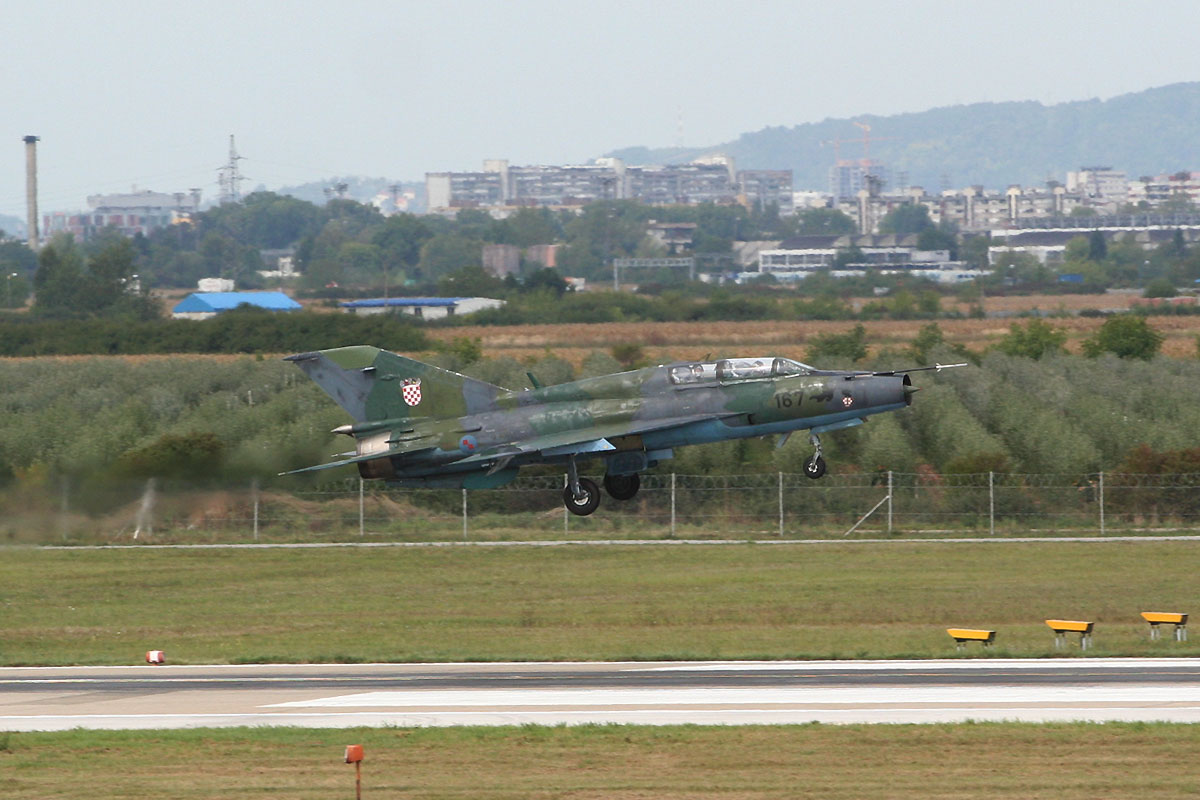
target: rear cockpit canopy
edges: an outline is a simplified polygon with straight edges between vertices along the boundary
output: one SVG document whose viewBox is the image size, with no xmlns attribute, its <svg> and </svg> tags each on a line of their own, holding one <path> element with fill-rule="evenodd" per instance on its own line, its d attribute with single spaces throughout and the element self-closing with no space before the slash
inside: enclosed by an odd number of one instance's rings
<svg viewBox="0 0 1200 800">
<path fill-rule="evenodd" d="M 815 369 L 807 365 L 790 359 L 774 357 L 724 359 L 714 362 L 698 362 L 673 366 L 669 370 L 669 376 L 672 383 L 678 385 L 709 383 L 714 381 L 727 382 L 770 378 L 784 376 L 811 374 Z"/>
</svg>

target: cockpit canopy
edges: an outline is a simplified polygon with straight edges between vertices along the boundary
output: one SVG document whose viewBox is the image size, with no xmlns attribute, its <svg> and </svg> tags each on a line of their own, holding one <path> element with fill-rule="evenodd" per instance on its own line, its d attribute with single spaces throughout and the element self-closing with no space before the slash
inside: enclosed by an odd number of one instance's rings
<svg viewBox="0 0 1200 800">
<path fill-rule="evenodd" d="M 774 357 L 746 358 L 724 359 L 713 362 L 698 362 L 673 366 L 669 369 L 669 376 L 672 383 L 679 385 L 710 383 L 714 381 L 727 382 L 809 374 L 814 371 L 813 367 L 790 359 Z"/>
</svg>

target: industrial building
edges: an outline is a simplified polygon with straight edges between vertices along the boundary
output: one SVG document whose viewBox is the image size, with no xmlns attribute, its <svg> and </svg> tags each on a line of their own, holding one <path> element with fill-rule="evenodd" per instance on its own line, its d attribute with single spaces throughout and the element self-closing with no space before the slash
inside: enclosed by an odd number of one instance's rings
<svg viewBox="0 0 1200 800">
<path fill-rule="evenodd" d="M 757 270 L 739 274 L 739 280 L 745 280 L 769 274 L 781 280 L 798 280 L 819 272 L 835 277 L 863 276 L 871 269 L 885 275 L 907 275 L 943 283 L 957 283 L 972 280 L 990 272 L 971 268 L 963 262 L 951 260 L 947 250 L 926 251 L 918 249 L 916 234 L 903 235 L 823 235 L 801 236 L 782 241 L 777 247 L 760 250 Z M 839 262 L 848 253 L 854 253 L 854 260 Z"/>
<path fill-rule="evenodd" d="M 165 227 L 185 219 L 198 210 L 200 205 L 200 189 L 192 189 L 189 193 L 178 192 L 170 194 L 146 190 L 122 194 L 94 195 L 87 198 L 89 210 L 85 212 L 51 212 L 43 216 L 43 236 L 48 238 L 58 233 L 70 233 L 79 241 L 87 241 L 100 231 L 111 227 L 126 236 L 145 235 L 156 229 Z"/>
<path fill-rule="evenodd" d="M 1099 232 L 1108 244 L 1126 242 L 1134 244 L 1145 250 L 1151 250 L 1172 242 L 1178 232 L 1189 246 L 1200 241 L 1200 215 L 1138 215 L 1130 216 L 1099 217 L 1070 219 L 1035 227 L 994 231 L 988 251 L 989 263 L 994 265 L 998 259 L 1008 254 L 1029 254 L 1043 264 L 1052 266 L 1064 262 L 1067 244 L 1074 239 L 1090 237 L 1093 232 Z"/>
<path fill-rule="evenodd" d="M 247 305 L 267 310 L 284 312 L 301 310 L 302 306 L 286 295 L 280 292 L 262 291 L 264 292 L 196 292 L 189 295 L 172 309 L 172 318 L 201 320 L 210 318 L 220 313 L 235 309 L 243 305 Z"/>
<path fill-rule="evenodd" d="M 460 316 L 491 308 L 498 308 L 504 305 L 504 300 L 481 297 L 402 297 L 355 300 L 341 303 L 340 306 L 349 313 L 361 315 L 371 315 L 397 312 L 425 319 L 438 319 L 450 316 Z"/>
</svg>

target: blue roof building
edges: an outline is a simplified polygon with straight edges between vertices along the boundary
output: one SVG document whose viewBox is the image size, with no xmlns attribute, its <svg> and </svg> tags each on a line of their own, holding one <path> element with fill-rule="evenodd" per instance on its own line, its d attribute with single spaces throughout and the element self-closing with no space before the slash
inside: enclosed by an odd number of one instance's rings
<svg viewBox="0 0 1200 800">
<path fill-rule="evenodd" d="M 175 306 L 172 311 L 173 318 L 206 319 L 222 312 L 234 309 L 244 304 L 272 311 L 295 311 L 303 308 L 300 304 L 281 292 L 264 291 L 260 292 L 194 292 Z"/>
</svg>

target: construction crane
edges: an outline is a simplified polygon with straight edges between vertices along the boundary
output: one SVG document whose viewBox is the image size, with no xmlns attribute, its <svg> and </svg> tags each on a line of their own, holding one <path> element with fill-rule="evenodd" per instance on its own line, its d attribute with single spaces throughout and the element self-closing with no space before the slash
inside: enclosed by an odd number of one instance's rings
<svg viewBox="0 0 1200 800">
<path fill-rule="evenodd" d="M 852 123 L 863 131 L 863 136 L 860 141 L 863 143 L 863 157 L 862 162 L 864 166 L 870 165 L 870 157 L 869 148 L 872 140 L 877 141 L 888 140 L 895 137 L 871 137 L 871 126 L 866 123 L 855 121 Z"/>
<path fill-rule="evenodd" d="M 879 141 L 891 139 L 895 137 L 887 137 L 871 136 L 871 126 L 863 122 L 854 121 L 851 123 L 863 131 L 863 136 L 859 138 L 843 138 L 839 137 L 832 140 L 821 141 L 819 146 L 833 146 L 835 150 L 835 162 L 841 166 L 851 166 L 855 165 L 853 161 L 843 162 L 840 156 L 841 144 L 849 142 L 861 142 L 863 146 L 863 157 L 856 165 L 866 168 L 872 166 L 869 151 L 871 141 Z"/>
</svg>

